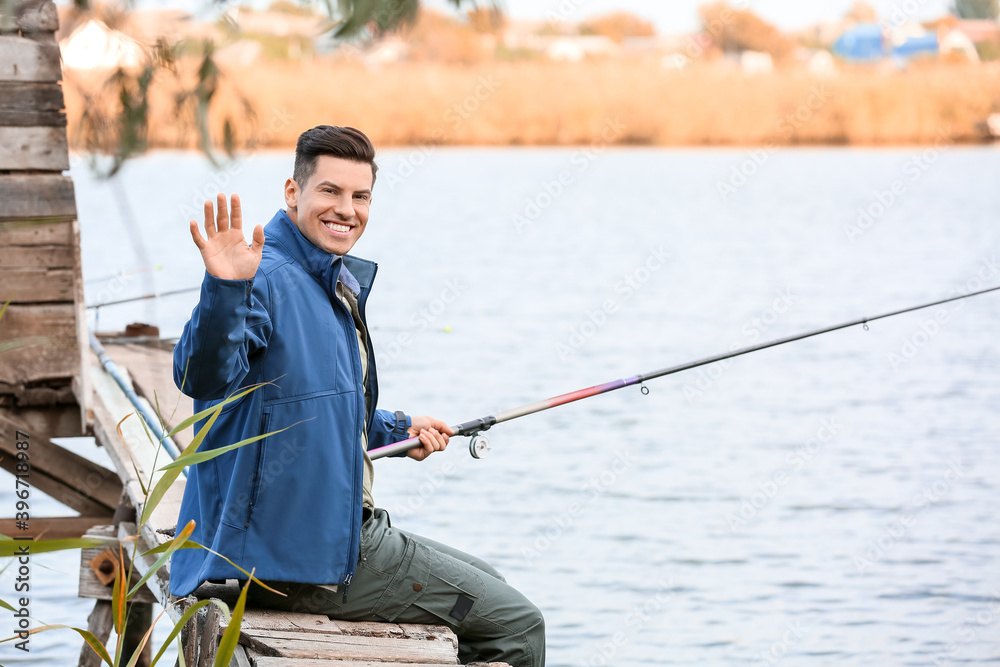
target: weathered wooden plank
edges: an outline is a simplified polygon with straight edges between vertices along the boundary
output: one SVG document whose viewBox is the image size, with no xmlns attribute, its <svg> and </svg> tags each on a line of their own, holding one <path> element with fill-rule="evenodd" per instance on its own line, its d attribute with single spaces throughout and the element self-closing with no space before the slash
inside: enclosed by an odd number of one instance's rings
<svg viewBox="0 0 1000 667">
<path fill-rule="evenodd" d="M 30 437 L 29 462 L 33 475 L 38 474 L 46 475 L 76 491 L 73 496 L 94 501 L 104 506 L 108 513 L 112 513 L 118 505 L 122 490 L 122 484 L 115 473 L 75 453 L 49 441 L 45 433 L 28 432 Z M 25 429 L 25 425 L 18 421 L 10 420 L 0 413 L 0 453 L 13 460 L 17 455 L 14 436 L 16 431 Z M 55 499 L 66 504 L 65 493 Z M 99 511 L 97 515 L 105 514 Z"/>
<path fill-rule="evenodd" d="M 61 302 L 72 301 L 75 294 L 74 279 L 75 271 L 71 268 L 50 268 L 33 266 L 35 267 L 18 267 L 14 268 L 0 267 L 0 285 L 4 286 L 5 294 L 14 301 L 27 302 Z"/>
<path fill-rule="evenodd" d="M 65 127 L 67 123 L 65 114 L 60 111 L 47 111 L 35 110 L 13 111 L 0 108 L 0 126 L 11 127 Z"/>
<path fill-rule="evenodd" d="M 146 586 L 159 602 L 166 605 L 170 603 L 168 563 L 147 580 Z M 147 573 L 158 557 L 157 555 L 143 556 L 141 555 L 159 544 L 149 542 L 141 534 L 138 538 L 138 547 L 134 561 L 132 561 L 133 571 L 139 575 L 136 580 Z M 118 540 L 123 540 L 137 535 L 137 528 L 134 523 L 122 522 L 118 529 Z M 167 611 L 175 620 L 181 615 L 173 608 Z"/>
<path fill-rule="evenodd" d="M 93 633 L 102 644 L 106 644 L 113 628 L 112 604 L 105 600 L 98 600 L 88 618 L 88 630 Z M 78 667 L 99 667 L 105 664 L 94 650 L 85 641 L 83 644 Z"/>
<path fill-rule="evenodd" d="M 67 137 L 65 127 L 0 127 L 0 170 L 28 170 L 61 171 L 69 169 Z"/>
<path fill-rule="evenodd" d="M 89 334 L 86 316 L 86 309 L 84 300 L 80 232 L 80 226 L 78 220 L 73 220 L 72 227 L 74 256 L 73 265 L 74 276 L 73 281 L 75 293 L 73 298 L 77 341 L 78 348 L 81 352 L 78 365 L 72 381 L 71 386 L 77 402 L 81 410 L 81 428 L 88 430 L 90 418 L 90 403 L 92 399 L 92 389 L 90 381 L 88 354 L 84 351 L 89 349 Z"/>
<path fill-rule="evenodd" d="M 369 660 L 342 660 L 330 659 L 324 660 L 320 659 L 308 660 L 273 657 L 260 657 L 254 662 L 255 667 L 413 667 L 413 662 L 388 662 Z M 452 667 L 456 662 L 447 663 L 421 663 L 426 667 Z M 505 663 L 489 663 L 495 665 L 502 665 Z"/>
<path fill-rule="evenodd" d="M 20 246 L 8 246 L 0 247 L 0 270 L 14 271 L 23 268 L 37 267 L 47 269 L 72 269 L 74 257 L 73 248 L 69 245 L 24 245 Z M 33 301 L 30 299 L 17 299 L 14 301 Z"/>
<path fill-rule="evenodd" d="M 54 82 L 34 82 L 0 81 L 0 113 L 7 112 L 28 112 L 32 111 L 47 112 L 61 112 L 64 108 L 64 99 L 61 84 Z"/>
<path fill-rule="evenodd" d="M 150 474 L 169 460 L 165 453 L 161 451 L 158 457 L 138 420 L 134 415 L 123 422 L 121 428 L 124 442 L 118 437 L 116 429 L 118 421 L 135 410 L 116 383 L 99 367 L 91 367 L 91 380 L 95 390 L 92 398 L 93 432 L 98 441 L 106 450 L 123 482 L 126 495 L 140 514 L 145 500 L 133 463 L 149 489 L 159 478 L 161 473 Z M 176 525 L 186 480 L 183 473 L 168 490 L 149 519 L 141 528 L 142 536 L 152 548 L 170 539 L 155 531 L 172 527 Z"/>
<path fill-rule="evenodd" d="M 39 242 L 62 243 L 70 240 L 71 228 L 57 228 L 44 222 L 46 218 L 61 217 L 75 218 L 77 212 L 72 178 L 55 174 L 35 174 L 27 175 L 0 175 L 0 221 L 8 221 L 0 226 L 0 233 L 4 233 L 3 241 L 23 243 L 32 238 L 30 234 L 37 233 Z M 31 232 L 36 226 L 40 231 Z"/>
<path fill-rule="evenodd" d="M 158 402 L 164 420 L 169 430 L 193 414 L 193 401 L 177 389 L 173 379 L 173 354 L 171 350 L 137 344 L 107 345 L 106 350 L 119 367 L 127 368 L 137 393 L 144 398 L 155 408 Z M 174 443 L 183 450 L 193 439 L 193 429 L 187 429 L 173 436 Z"/>
<path fill-rule="evenodd" d="M 213 667 L 215 660 L 220 634 L 219 630 L 221 613 L 219 607 L 214 604 L 210 604 L 203 609 L 204 617 L 204 625 L 201 630 L 201 637 L 197 667 Z"/>
<path fill-rule="evenodd" d="M 80 370 L 80 356 L 74 304 L 62 304 L 10 305 L 0 323 L 0 383 L 16 386 L 51 379 L 65 379 L 66 383 Z"/>
<path fill-rule="evenodd" d="M 332 619 L 324 615 L 320 615 L 264 609 L 248 609 L 240 629 L 252 634 L 259 630 L 294 633 L 307 633 L 375 637 L 389 637 L 424 640 L 440 640 L 447 641 L 457 648 L 457 638 L 452 630 L 445 626 L 440 626 L 378 622 L 348 621 Z"/>
<path fill-rule="evenodd" d="M 374 659 L 388 662 L 458 664 L 456 648 L 451 642 L 442 640 L 340 635 L 262 630 L 241 633 L 241 643 L 269 656 L 303 659 Z"/>
<path fill-rule="evenodd" d="M 47 32 L 54 32 L 58 30 L 58 14 L 54 3 L 49 0 L 20 0 L 12 3 L 0 3 L 0 32 L 9 32 L 19 30 L 26 33 Z M 11 6 L 15 9 L 12 16 L 4 14 L 4 10 Z"/>
<path fill-rule="evenodd" d="M 264 630 L 277 630 L 289 632 L 318 632 L 332 634 L 344 634 L 343 629 L 339 623 L 323 615 L 263 609 L 248 609 L 244 617 L 241 629 L 245 631 Z M 397 634 L 402 635 L 402 631 L 395 624 L 386 623 L 386 629 L 390 632 L 389 628 L 394 628 Z M 227 627 L 224 622 L 222 628 Z"/>
<path fill-rule="evenodd" d="M 28 432 L 30 445 L 28 462 L 31 467 L 31 485 L 85 516 L 111 516 L 121 494 L 121 485 L 114 473 L 47 440 L 43 433 L 26 431 L 27 426 L 16 420 L 7 418 L 6 411 L 0 417 L 0 467 L 12 473 L 16 471 L 17 455 L 15 432 L 20 431 Z"/>
<path fill-rule="evenodd" d="M 152 642 L 144 641 L 145 634 L 149 631 L 153 621 L 152 604 L 136 602 L 134 598 L 127 607 L 128 612 L 126 629 L 122 637 L 122 656 L 133 656 L 139 651 L 139 656 L 134 667 L 149 667 L 152 657 Z"/>
<path fill-rule="evenodd" d="M 57 44 L 11 35 L 0 35 L 0 81 L 53 82 L 61 80 L 60 52 Z"/>
<path fill-rule="evenodd" d="M 237 646 L 231 661 L 229 667 L 253 667 L 247 655 L 245 648 L 241 646 Z"/>
<path fill-rule="evenodd" d="M 0 519 L 0 534 L 9 536 L 16 535 L 31 536 L 36 539 L 66 539 L 82 537 L 91 528 L 108 522 L 112 515 L 108 514 L 103 516 L 91 517 L 80 516 L 70 517 L 57 517 L 31 518 L 29 522 L 30 528 L 26 531 L 18 529 L 17 522 L 13 519 Z"/>
<path fill-rule="evenodd" d="M 62 437 L 79 437 L 88 435 L 80 426 L 80 410 L 78 405 L 64 405 L 45 408 L 22 408 L 12 409 L 0 407 L 0 417 L 20 423 L 22 431 L 28 433 L 30 437 L 43 437 L 48 439 Z"/>
<path fill-rule="evenodd" d="M 116 529 L 110 525 L 98 525 L 86 533 L 85 537 L 109 539 L 109 546 L 90 547 L 81 550 L 80 573 L 78 584 L 78 597 L 102 600 L 111 600 L 113 589 L 113 582 L 106 585 L 101 582 L 94 572 L 90 564 L 93 559 L 110 547 L 113 553 L 118 554 Z M 133 600 L 144 603 L 155 603 L 159 601 L 146 586 L 135 593 Z M 130 546 L 126 546 L 124 552 L 127 569 L 129 561 Z M 141 578 L 142 574 L 134 572 L 130 581 L 135 582 Z"/>
<path fill-rule="evenodd" d="M 105 516 L 108 521 L 114 514 L 102 504 L 78 493 L 74 487 L 38 471 L 32 470 L 30 483 L 36 490 L 46 494 L 75 511 L 87 516 Z M 0 460 L 0 468 L 15 475 L 17 461 L 9 456 L 3 456 Z"/>
<path fill-rule="evenodd" d="M 46 381 L 43 385 L 34 386 L 14 385 L 0 382 L 0 405 L 21 409 L 25 407 L 56 407 L 75 404 L 75 398 L 70 378 L 57 378 Z"/>
</svg>

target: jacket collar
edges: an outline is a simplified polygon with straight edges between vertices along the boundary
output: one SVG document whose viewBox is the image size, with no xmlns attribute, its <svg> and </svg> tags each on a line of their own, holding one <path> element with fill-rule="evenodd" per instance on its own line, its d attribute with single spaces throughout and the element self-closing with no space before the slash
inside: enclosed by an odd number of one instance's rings
<svg viewBox="0 0 1000 667">
<path fill-rule="evenodd" d="M 333 287 L 341 276 L 342 266 L 348 269 L 342 279 L 346 286 L 356 293 L 368 290 L 371 286 L 377 266 L 372 261 L 347 255 L 343 256 L 325 252 L 311 243 L 298 229 L 285 210 L 279 210 L 265 228 L 269 242 L 275 242 L 283 248 L 290 258 L 325 286 Z"/>
</svg>

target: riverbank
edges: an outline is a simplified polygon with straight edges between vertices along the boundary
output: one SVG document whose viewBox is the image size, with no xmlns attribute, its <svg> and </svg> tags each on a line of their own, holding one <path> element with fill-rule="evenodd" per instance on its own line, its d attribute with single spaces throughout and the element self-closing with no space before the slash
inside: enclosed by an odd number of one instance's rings
<svg viewBox="0 0 1000 667">
<path fill-rule="evenodd" d="M 892 145 L 937 143 L 943 135 L 953 142 L 980 142 L 986 137 L 985 120 L 1000 109 L 1000 64 L 924 64 L 901 71 L 862 67 L 841 67 L 833 75 L 820 77 L 798 66 L 749 77 L 725 63 L 700 64 L 681 71 L 665 69 L 658 62 L 596 61 L 574 64 L 542 62 L 494 62 L 475 66 L 405 63 L 370 69 L 355 61 L 318 61 L 310 62 L 265 61 L 246 68 L 227 67 L 212 101 L 211 131 L 221 144 L 227 118 L 236 146 L 291 148 L 302 128 L 329 123 L 362 127 L 379 146 L 436 144 L 449 145 L 578 145 L 598 141 L 621 145 L 688 146 L 796 145 Z M 198 147 L 192 108 L 178 113 L 174 100 L 179 86 L 154 80 L 150 95 L 151 123 L 147 139 L 150 147 Z M 85 107 L 94 108 L 79 92 L 98 88 L 100 75 L 67 72 L 65 86 L 70 142 L 75 149 L 87 146 L 80 118 Z M 181 70 L 192 70 L 195 63 L 181 64 Z"/>
</svg>

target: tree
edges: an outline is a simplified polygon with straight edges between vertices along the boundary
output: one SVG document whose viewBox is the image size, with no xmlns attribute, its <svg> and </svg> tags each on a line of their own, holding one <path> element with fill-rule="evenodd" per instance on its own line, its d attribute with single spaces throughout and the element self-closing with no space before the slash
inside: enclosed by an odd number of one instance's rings
<svg viewBox="0 0 1000 667">
<path fill-rule="evenodd" d="M 699 8 L 703 29 L 724 52 L 748 50 L 770 53 L 775 59 L 781 59 L 790 55 L 793 49 L 793 43 L 778 29 L 749 10 L 735 9 L 725 2 L 716 2 Z"/>
<path fill-rule="evenodd" d="M 1000 1 L 996 0 L 955 0 L 951 12 L 962 19 L 997 19 L 1000 14 Z"/>
<path fill-rule="evenodd" d="M 626 37 L 649 37 L 655 35 L 655 29 L 652 23 L 631 13 L 619 11 L 597 17 L 583 23 L 580 27 L 580 34 L 587 35 L 601 35 L 609 38 L 620 44 Z"/>
</svg>

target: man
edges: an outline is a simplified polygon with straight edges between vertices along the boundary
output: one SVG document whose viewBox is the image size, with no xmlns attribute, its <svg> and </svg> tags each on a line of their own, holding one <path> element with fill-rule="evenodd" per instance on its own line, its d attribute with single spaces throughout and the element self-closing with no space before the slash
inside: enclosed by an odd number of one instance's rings
<svg viewBox="0 0 1000 667">
<path fill-rule="evenodd" d="M 251 384 L 267 383 L 224 408 L 202 447 L 215 448 L 267 433 L 267 437 L 190 468 L 178 524 L 197 521 L 193 539 L 247 569 L 288 597 L 251 586 L 254 604 L 354 620 L 447 624 L 459 635 L 461 661 L 505 661 L 517 667 L 544 665 L 544 623 L 540 612 L 483 560 L 391 526 L 386 511 L 376 508 L 372 496 L 373 467 L 366 450 L 418 436 L 421 444 L 406 454 L 417 461 L 445 448 L 453 431 L 439 419 L 377 409 L 378 390 L 373 347 L 367 331 L 365 308 L 377 267 L 374 263 L 347 255 L 366 229 L 377 167 L 371 142 L 354 128 L 319 126 L 303 133 L 297 143 L 293 175 L 284 186 L 286 210 L 278 211 L 266 227 L 256 226 L 249 247 L 243 238 L 240 200 L 233 194 L 229 213 L 225 196 L 219 194 L 217 214 L 211 202 L 205 203 L 205 237 L 192 220 L 191 233 L 207 267 L 199 301 L 174 351 L 174 382 L 194 400 L 197 412 Z M 176 552 L 171 567 L 171 593 L 183 597 L 208 580 L 245 577 L 235 566 L 203 549 Z"/>
</svg>

